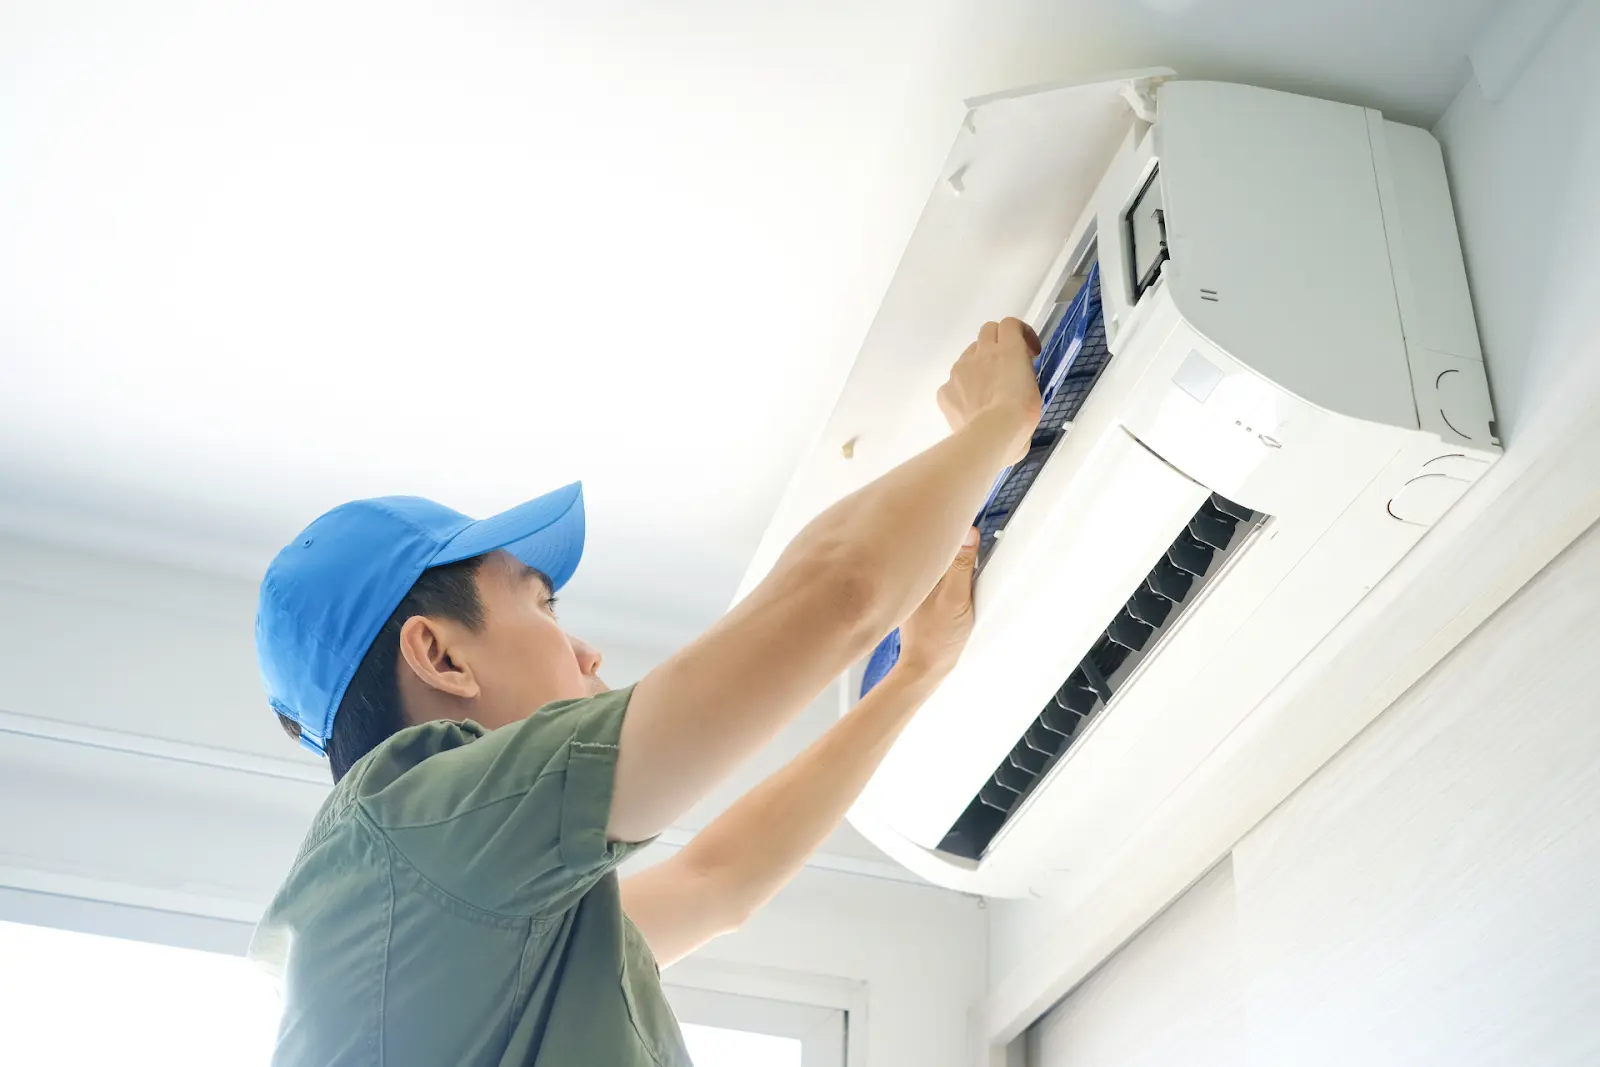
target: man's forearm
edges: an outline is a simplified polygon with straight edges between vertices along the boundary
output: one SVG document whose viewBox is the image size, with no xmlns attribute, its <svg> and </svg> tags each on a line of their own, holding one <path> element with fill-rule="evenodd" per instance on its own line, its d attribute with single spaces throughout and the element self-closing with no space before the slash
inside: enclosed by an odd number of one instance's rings
<svg viewBox="0 0 1600 1067">
<path fill-rule="evenodd" d="M 974 420 L 960 432 L 915 457 L 825 510 L 795 538 L 779 562 L 800 563 L 814 557 L 826 558 L 826 546 L 848 545 L 853 563 L 873 577 L 870 632 L 877 635 L 894 627 L 916 606 L 945 572 L 1000 472 L 1032 428 L 1001 411 Z"/>
<path fill-rule="evenodd" d="M 901 656 L 895 668 L 842 719 L 789 764 L 739 800 L 677 856 L 622 883 L 623 904 L 664 965 L 683 956 L 716 935 L 734 929 L 787 882 L 839 822 L 881 762 L 907 722 L 957 660 L 973 627 L 972 583 L 977 554 L 977 531 L 973 529 L 941 580 L 902 625 Z"/>
<path fill-rule="evenodd" d="M 680 859 L 697 871 L 730 925 L 737 925 L 787 883 L 841 821 L 910 719 L 936 686 L 936 678 L 896 669 L 868 693 L 859 704 L 791 762 L 745 795 L 690 842 Z"/>
<path fill-rule="evenodd" d="M 793 877 L 808 857 L 839 823 L 914 712 L 937 684 L 933 677 L 896 668 L 851 711 L 791 762 L 738 800 L 671 859 L 622 881 L 623 908 L 645 937 L 661 966 L 668 966 L 716 936 L 734 930 Z"/>
</svg>

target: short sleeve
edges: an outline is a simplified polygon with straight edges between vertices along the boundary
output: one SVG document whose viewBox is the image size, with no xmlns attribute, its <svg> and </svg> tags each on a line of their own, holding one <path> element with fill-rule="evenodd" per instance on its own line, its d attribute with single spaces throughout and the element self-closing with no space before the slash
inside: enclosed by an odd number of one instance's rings
<svg viewBox="0 0 1600 1067">
<path fill-rule="evenodd" d="M 447 893 L 475 907 L 504 914 L 545 915 L 569 910 L 596 881 L 622 861 L 633 848 L 606 840 L 621 726 L 632 691 L 628 689 L 546 706 L 519 723 L 486 732 L 472 723 L 430 723 L 401 732 L 376 751 L 359 784 L 361 805 L 375 826 L 417 871 Z"/>
</svg>

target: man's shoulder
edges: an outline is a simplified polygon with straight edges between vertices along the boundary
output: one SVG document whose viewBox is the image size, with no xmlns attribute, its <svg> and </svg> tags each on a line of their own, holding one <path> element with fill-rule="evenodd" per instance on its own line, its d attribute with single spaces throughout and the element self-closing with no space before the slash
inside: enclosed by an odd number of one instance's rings
<svg viewBox="0 0 1600 1067">
<path fill-rule="evenodd" d="M 339 785 L 355 801 L 371 796 L 395 785 L 420 770 L 429 758 L 441 753 L 462 748 L 485 736 L 487 731 L 475 721 L 435 720 L 404 728 L 384 740 L 354 764 Z"/>
<path fill-rule="evenodd" d="M 324 906 L 354 885 L 378 885 L 374 864 L 367 861 L 379 856 L 382 848 L 375 841 L 361 842 L 372 831 L 361 815 L 349 773 L 325 799 L 308 828 L 294 858 L 255 929 L 248 956 L 271 973 L 281 977 L 294 934 L 309 925 Z"/>
<path fill-rule="evenodd" d="M 610 799 L 609 765 L 614 762 L 621 722 L 631 689 L 548 704 L 526 717 L 490 731 L 472 720 L 427 722 L 397 732 L 360 760 L 348 775 L 351 799 L 384 831 L 418 830 L 473 815 L 494 824 L 497 807 L 503 813 L 540 789 L 541 780 L 567 772 L 573 761 L 595 763 L 597 759 L 608 767 L 605 794 Z"/>
<path fill-rule="evenodd" d="M 476 723 L 469 722 L 430 722 L 400 731 L 381 743 L 355 763 L 326 796 L 307 829 L 283 884 L 285 891 L 293 884 L 297 876 L 331 840 L 342 833 L 366 834 L 373 828 L 361 814 L 363 798 L 393 785 L 405 777 L 419 775 L 423 762 L 429 754 L 465 745 L 484 733 Z"/>
</svg>

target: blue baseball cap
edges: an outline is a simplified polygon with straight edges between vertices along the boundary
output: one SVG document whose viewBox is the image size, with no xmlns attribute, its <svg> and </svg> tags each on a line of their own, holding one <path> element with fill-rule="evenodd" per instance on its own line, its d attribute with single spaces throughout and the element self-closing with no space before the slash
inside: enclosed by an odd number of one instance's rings
<svg viewBox="0 0 1600 1067">
<path fill-rule="evenodd" d="M 578 566 L 584 545 L 585 525 L 581 483 L 574 483 L 489 518 L 478 521 L 428 499 L 399 496 L 360 500 L 341 505 L 316 519 L 276 556 L 261 583 L 256 626 L 257 657 L 272 709 L 298 723 L 303 746 L 325 755 L 335 714 L 356 669 L 381 628 L 425 570 L 502 549 L 545 574 L 557 590 L 568 581 Z"/>
</svg>

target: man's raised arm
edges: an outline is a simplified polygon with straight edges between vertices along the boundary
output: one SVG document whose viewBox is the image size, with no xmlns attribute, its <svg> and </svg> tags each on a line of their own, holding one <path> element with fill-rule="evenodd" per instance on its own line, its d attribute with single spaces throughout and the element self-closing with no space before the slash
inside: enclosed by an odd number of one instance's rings
<svg viewBox="0 0 1600 1067">
<path fill-rule="evenodd" d="M 1039 340 L 1024 323 L 1011 319 L 986 324 L 956 364 L 938 396 L 952 435 L 826 510 L 800 532 L 757 588 L 705 634 L 646 676 L 636 687 L 621 732 L 608 836 L 617 841 L 641 841 L 665 829 L 760 747 L 925 598 L 955 557 L 998 472 L 1024 455 L 1039 416 L 1040 401 L 1032 366 Z"/>
</svg>

